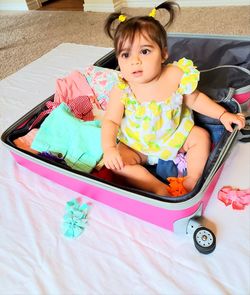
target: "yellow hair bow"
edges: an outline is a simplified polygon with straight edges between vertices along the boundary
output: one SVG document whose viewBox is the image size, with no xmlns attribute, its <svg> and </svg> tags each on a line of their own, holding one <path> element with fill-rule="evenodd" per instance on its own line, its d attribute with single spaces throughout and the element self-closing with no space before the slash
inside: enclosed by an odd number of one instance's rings
<svg viewBox="0 0 250 295">
<path fill-rule="evenodd" d="M 156 8 L 153 8 L 149 14 L 149 16 L 153 17 L 154 19 L 156 15 Z"/>
<path fill-rule="evenodd" d="M 121 16 L 120 14 L 118 19 L 120 22 L 124 22 L 126 20 L 126 16 L 121 14 Z"/>
</svg>

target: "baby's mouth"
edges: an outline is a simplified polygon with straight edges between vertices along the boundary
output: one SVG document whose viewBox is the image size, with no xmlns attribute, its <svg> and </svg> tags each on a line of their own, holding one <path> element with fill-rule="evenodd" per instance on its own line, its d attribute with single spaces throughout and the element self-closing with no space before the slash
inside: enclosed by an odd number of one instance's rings
<svg viewBox="0 0 250 295">
<path fill-rule="evenodd" d="M 132 72 L 132 75 L 136 77 L 141 76 L 143 72 L 144 71 L 139 70 L 137 71 Z"/>
</svg>

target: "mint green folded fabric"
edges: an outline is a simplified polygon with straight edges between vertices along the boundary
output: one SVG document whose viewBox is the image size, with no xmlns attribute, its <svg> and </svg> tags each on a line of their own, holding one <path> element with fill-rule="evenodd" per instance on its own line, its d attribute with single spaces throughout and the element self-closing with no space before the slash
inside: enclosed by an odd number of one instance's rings
<svg viewBox="0 0 250 295">
<path fill-rule="evenodd" d="M 69 167 L 89 173 L 101 159 L 103 153 L 101 145 L 101 126 L 100 121 L 84 121 L 74 117 L 69 108 L 65 103 L 61 103 L 56 109 L 51 112 L 41 125 L 31 145 L 32 149 L 42 152 L 50 152 L 56 155 L 61 154 Z"/>
</svg>

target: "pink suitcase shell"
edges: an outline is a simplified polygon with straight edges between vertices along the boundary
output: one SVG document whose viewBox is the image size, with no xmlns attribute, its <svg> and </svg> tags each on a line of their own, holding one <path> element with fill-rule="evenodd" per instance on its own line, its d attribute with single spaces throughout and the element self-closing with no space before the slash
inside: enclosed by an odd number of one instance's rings
<svg viewBox="0 0 250 295">
<path fill-rule="evenodd" d="M 220 132 L 220 137 L 209 158 L 201 178 L 192 192 L 177 198 L 163 197 L 146 192 L 102 179 L 94 175 L 78 171 L 48 159 L 35 155 L 16 147 L 13 140 L 26 134 L 29 126 L 44 108 L 46 101 L 53 100 L 53 96 L 38 105 L 6 130 L 2 135 L 1 139 L 3 143 L 10 151 L 17 162 L 34 172 L 64 186 L 114 208 L 166 229 L 179 233 L 189 234 L 193 236 L 195 247 L 202 253 L 206 254 L 210 253 L 215 249 L 216 239 L 212 231 L 202 226 L 200 220 L 222 170 L 223 164 L 231 149 L 237 140 L 248 141 L 249 130 L 245 129 L 241 134 L 235 127 L 232 133 L 226 131 Z M 249 79 L 249 53 L 247 49 L 250 44 L 250 40 L 238 38 L 196 36 L 169 34 L 169 49 L 174 61 L 184 56 L 193 60 L 201 70 L 200 89 L 215 99 L 233 112 L 249 111 L 250 84 Z M 210 130 L 212 136 L 214 127 L 222 128 L 219 121 L 195 114 L 196 123 Z M 97 61 L 95 65 L 115 69 L 117 64 L 113 51 Z M 187 52 L 182 52 L 184 47 Z"/>
</svg>

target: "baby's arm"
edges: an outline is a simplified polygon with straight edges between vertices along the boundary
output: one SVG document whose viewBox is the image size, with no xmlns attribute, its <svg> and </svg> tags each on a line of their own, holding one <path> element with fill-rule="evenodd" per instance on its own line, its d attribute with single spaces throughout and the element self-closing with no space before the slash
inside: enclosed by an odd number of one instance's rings
<svg viewBox="0 0 250 295">
<path fill-rule="evenodd" d="M 114 87 L 110 93 L 110 97 L 102 125 L 102 146 L 104 154 L 103 158 L 105 166 L 109 169 L 119 169 L 123 168 L 123 163 L 122 159 L 118 150 L 116 141 L 119 128 L 124 112 L 124 106 L 121 101 L 120 89 Z"/>
<path fill-rule="evenodd" d="M 188 95 L 184 95 L 184 101 L 187 106 L 193 110 L 197 112 L 213 118 L 219 119 L 228 131 L 232 132 L 233 130 L 232 126 L 231 125 L 232 123 L 237 124 L 239 129 L 244 128 L 245 124 L 245 120 L 244 115 L 240 114 L 241 113 L 235 114 L 229 112 L 223 107 L 218 104 L 212 100 L 206 95 L 203 93 L 197 90 L 192 93 Z"/>
</svg>

